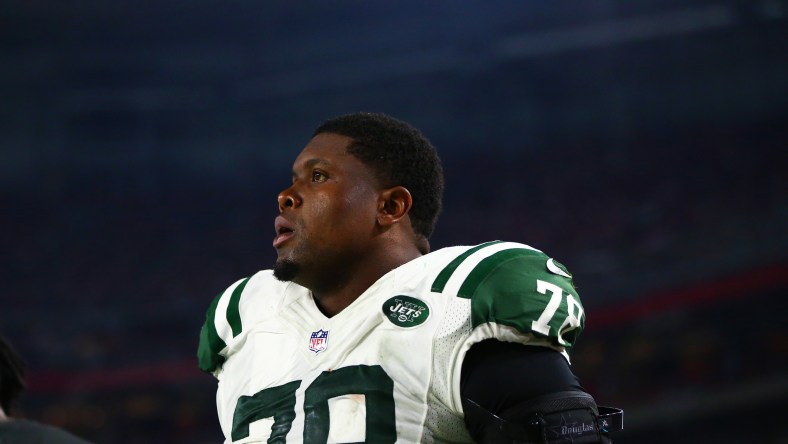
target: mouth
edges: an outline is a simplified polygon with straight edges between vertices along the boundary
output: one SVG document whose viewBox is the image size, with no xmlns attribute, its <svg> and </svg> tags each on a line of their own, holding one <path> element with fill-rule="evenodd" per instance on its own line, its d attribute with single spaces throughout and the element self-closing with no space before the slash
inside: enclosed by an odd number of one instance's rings
<svg viewBox="0 0 788 444">
<path fill-rule="evenodd" d="M 278 249 L 281 246 L 288 240 L 294 236 L 294 229 L 292 224 L 281 215 L 276 217 L 275 224 L 275 230 L 276 234 L 273 240 L 273 247 Z"/>
</svg>

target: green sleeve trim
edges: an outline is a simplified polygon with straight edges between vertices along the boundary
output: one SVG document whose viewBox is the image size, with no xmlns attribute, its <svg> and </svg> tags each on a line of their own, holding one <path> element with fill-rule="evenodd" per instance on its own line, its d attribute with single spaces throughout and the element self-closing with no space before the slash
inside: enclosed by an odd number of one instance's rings
<svg viewBox="0 0 788 444">
<path fill-rule="evenodd" d="M 202 327 L 200 333 L 200 337 L 197 355 L 198 359 L 198 365 L 201 370 L 211 373 L 221 366 L 225 359 L 218 353 L 227 346 L 219 336 L 215 324 L 215 314 L 218 303 L 223 293 L 215 297 L 208 310 L 206 317 L 206 321 Z"/>
<path fill-rule="evenodd" d="M 498 252 L 482 260 L 472 271 L 465 280 L 458 291 L 458 296 L 469 300 L 483 281 L 492 271 L 505 262 L 515 258 L 526 256 L 536 256 L 545 257 L 544 254 L 538 251 L 527 249 L 517 248 Z"/>
<path fill-rule="evenodd" d="M 435 281 L 433 282 L 431 290 L 434 292 L 441 293 L 445 288 L 451 276 L 456 270 L 462 262 L 475 252 L 485 247 L 503 242 L 501 241 L 492 241 L 490 242 L 484 243 L 470 249 L 460 255 L 448 264 L 438 275 Z"/>
<path fill-rule="evenodd" d="M 226 318 L 232 330 L 233 337 L 235 337 L 242 332 L 242 325 L 239 307 L 240 298 L 243 291 L 250 278 L 250 276 L 241 282 L 235 289 L 232 294 L 229 302 L 226 314 Z"/>
</svg>

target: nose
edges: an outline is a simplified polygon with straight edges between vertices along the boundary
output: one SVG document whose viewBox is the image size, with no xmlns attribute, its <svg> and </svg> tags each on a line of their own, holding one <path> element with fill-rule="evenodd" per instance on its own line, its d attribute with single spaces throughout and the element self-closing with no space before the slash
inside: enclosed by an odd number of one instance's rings
<svg viewBox="0 0 788 444">
<path fill-rule="evenodd" d="M 284 211 L 287 208 L 294 208 L 300 206 L 301 200 L 299 196 L 294 192 L 293 187 L 289 187 L 279 193 L 278 198 L 278 205 L 280 213 Z"/>
</svg>

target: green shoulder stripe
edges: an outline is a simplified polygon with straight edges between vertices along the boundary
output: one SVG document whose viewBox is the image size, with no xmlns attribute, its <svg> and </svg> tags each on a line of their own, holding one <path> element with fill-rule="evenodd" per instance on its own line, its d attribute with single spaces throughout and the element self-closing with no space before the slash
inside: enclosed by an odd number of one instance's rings
<svg viewBox="0 0 788 444">
<path fill-rule="evenodd" d="M 239 305 L 241 295 L 250 277 L 248 277 L 241 282 L 235 289 L 232 294 L 229 302 L 226 314 L 226 318 L 232 330 L 233 337 L 235 337 L 242 332 L 242 326 Z"/>
<path fill-rule="evenodd" d="M 470 299 L 483 281 L 492 271 L 505 262 L 518 257 L 527 256 L 533 256 L 546 257 L 542 252 L 521 248 L 515 248 L 498 252 L 486 258 L 479 263 L 467 277 L 461 286 L 458 292 L 458 296 L 462 298 Z"/>
<path fill-rule="evenodd" d="M 451 276 L 461 263 L 471 255 L 477 251 L 485 247 L 503 242 L 501 241 L 492 241 L 481 244 L 468 250 L 450 262 L 438 275 L 436 279 L 433 283 L 431 289 L 434 292 L 441 293 L 445 288 Z"/>
<path fill-rule="evenodd" d="M 201 329 L 197 355 L 199 368 L 206 372 L 214 372 L 224 361 L 224 357 L 218 353 L 227 346 L 225 343 L 218 335 L 215 324 L 215 314 L 218 303 L 223 293 L 221 293 L 215 297 L 208 310 L 206 317 L 206 321 Z"/>
</svg>

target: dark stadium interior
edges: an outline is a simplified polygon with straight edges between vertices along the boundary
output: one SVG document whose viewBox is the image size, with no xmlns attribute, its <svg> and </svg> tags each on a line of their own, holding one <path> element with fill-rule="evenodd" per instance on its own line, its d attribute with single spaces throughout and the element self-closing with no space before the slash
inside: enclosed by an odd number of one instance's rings
<svg viewBox="0 0 788 444">
<path fill-rule="evenodd" d="M 575 372 L 600 403 L 625 408 L 625 428 L 615 443 L 788 443 L 788 333 L 784 300 L 788 287 L 788 4 L 785 0 L 490 2 L 362 2 L 358 1 L 260 2 L 242 0 L 84 1 L 12 0 L 0 4 L 0 241 L 2 245 L 0 330 L 27 360 L 29 389 L 17 407 L 24 416 L 59 426 L 98 443 L 221 443 L 215 409 L 214 380 L 196 368 L 197 336 L 210 300 L 232 282 L 271 265 L 275 196 L 289 181 L 291 162 L 323 119 L 353 111 L 381 111 L 412 123 L 432 139 L 443 159 L 448 189 L 432 248 L 506 238 L 545 250 L 572 270 L 587 314 L 586 329 L 572 355 Z"/>
</svg>

